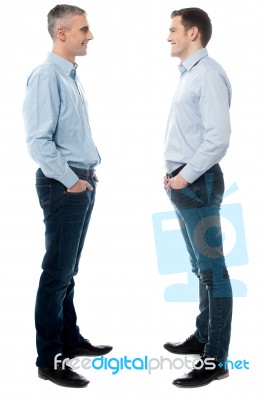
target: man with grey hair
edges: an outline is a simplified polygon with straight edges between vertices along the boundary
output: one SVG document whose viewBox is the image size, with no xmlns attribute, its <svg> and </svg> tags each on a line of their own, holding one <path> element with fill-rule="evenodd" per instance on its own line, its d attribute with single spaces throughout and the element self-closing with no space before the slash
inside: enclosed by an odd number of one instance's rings
<svg viewBox="0 0 266 400">
<path fill-rule="evenodd" d="M 45 228 L 45 242 L 46 250 L 42 264 L 43 271 L 41 275 L 36 300 L 35 313 L 38 377 L 63 386 L 74 387 L 83 387 L 90 383 L 87 379 L 76 373 L 65 364 L 65 359 L 80 356 L 101 356 L 113 350 L 111 346 L 94 346 L 81 335 L 73 302 L 74 294 L 74 277 L 77 273 L 79 262 L 95 200 L 97 178 L 94 169 L 100 162 L 100 156 L 92 138 L 88 117 L 87 104 L 84 91 L 76 74 L 77 65 L 75 61 L 76 57 L 86 55 L 89 41 L 93 39 L 86 16 L 86 12 L 78 7 L 64 4 L 55 6 L 48 14 L 48 29 L 53 41 L 53 48 L 46 61 L 32 72 L 28 78 L 23 109 L 27 143 L 30 154 L 39 166 L 36 175 L 36 188 L 40 205 L 43 211 Z"/>
</svg>

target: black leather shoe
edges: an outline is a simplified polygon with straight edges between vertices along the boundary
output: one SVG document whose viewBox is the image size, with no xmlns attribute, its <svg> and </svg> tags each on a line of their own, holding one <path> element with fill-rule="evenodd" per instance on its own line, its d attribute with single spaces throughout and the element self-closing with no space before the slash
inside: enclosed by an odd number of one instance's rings
<svg viewBox="0 0 266 400">
<path fill-rule="evenodd" d="M 198 341 L 194 335 L 193 334 L 182 343 L 181 342 L 175 343 L 173 343 L 169 342 L 165 343 L 163 347 L 170 352 L 176 354 L 197 354 L 201 355 L 204 354 L 204 350 L 205 344 Z"/>
<path fill-rule="evenodd" d="M 46 380 L 49 380 L 58 385 L 68 387 L 77 388 L 81 388 L 86 386 L 90 383 L 89 382 L 86 378 L 81 375 L 80 375 L 73 371 L 70 367 L 66 366 L 63 370 L 61 367 L 57 369 L 49 368 L 38 368 L 38 374 L 39 378 Z"/>
<path fill-rule="evenodd" d="M 67 358 L 74 358 L 80 356 L 90 356 L 88 357 L 99 356 L 104 355 L 110 352 L 113 348 L 114 347 L 103 345 L 97 346 L 93 346 L 89 341 L 85 339 L 80 345 L 71 349 L 67 350 L 64 351 L 64 357 Z"/>
<path fill-rule="evenodd" d="M 173 381 L 173 385 L 178 387 L 189 388 L 194 388 L 204 386 L 210 383 L 215 380 L 223 379 L 229 376 L 229 372 L 227 368 L 222 363 L 218 363 L 215 359 L 206 357 L 202 357 L 202 358 L 189 373 L 185 374 L 183 378 L 179 378 Z"/>
</svg>

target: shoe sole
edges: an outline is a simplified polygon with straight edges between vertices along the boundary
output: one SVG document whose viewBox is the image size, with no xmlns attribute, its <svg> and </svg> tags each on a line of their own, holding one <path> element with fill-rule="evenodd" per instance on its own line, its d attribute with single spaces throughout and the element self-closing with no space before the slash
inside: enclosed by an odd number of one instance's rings
<svg viewBox="0 0 266 400">
<path fill-rule="evenodd" d="M 45 376 L 47 375 L 43 375 L 40 373 L 38 373 L 38 377 L 41 379 L 50 381 L 55 384 L 59 386 L 67 387 L 78 388 L 82 388 L 86 387 L 89 383 L 89 381 L 84 384 L 85 385 L 73 385 L 69 384 L 59 383 L 55 381 L 49 377 Z"/>
<path fill-rule="evenodd" d="M 225 372 L 220 374 L 216 377 L 211 380 L 210 381 L 200 385 L 184 385 L 174 384 L 173 382 L 173 385 L 179 388 L 196 388 L 205 386 L 216 380 L 221 380 L 226 378 L 229 377 L 229 371 L 225 371 Z"/>
</svg>

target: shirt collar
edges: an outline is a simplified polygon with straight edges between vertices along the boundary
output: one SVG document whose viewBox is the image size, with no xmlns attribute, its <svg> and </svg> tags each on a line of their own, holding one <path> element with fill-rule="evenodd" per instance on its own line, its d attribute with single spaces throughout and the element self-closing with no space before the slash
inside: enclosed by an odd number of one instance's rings
<svg viewBox="0 0 266 400">
<path fill-rule="evenodd" d="M 62 57 L 54 53 L 50 52 L 49 51 L 47 58 L 47 60 L 55 64 L 61 69 L 68 75 L 70 75 L 70 74 L 73 69 L 76 70 L 78 65 L 79 64 L 74 63 L 74 64 Z"/>
<path fill-rule="evenodd" d="M 209 55 L 206 48 L 201 48 L 195 52 L 180 64 L 179 67 L 180 73 L 182 74 L 186 71 L 190 71 L 201 59 Z"/>
</svg>

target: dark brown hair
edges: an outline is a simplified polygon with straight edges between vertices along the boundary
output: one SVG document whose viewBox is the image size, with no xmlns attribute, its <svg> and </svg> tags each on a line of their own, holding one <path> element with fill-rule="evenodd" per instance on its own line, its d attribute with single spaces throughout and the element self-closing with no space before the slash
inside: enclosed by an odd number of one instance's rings
<svg viewBox="0 0 266 400">
<path fill-rule="evenodd" d="M 178 16 L 182 16 L 182 24 L 185 28 L 187 30 L 193 27 L 197 27 L 200 33 L 202 47 L 206 47 L 211 37 L 212 33 L 212 26 L 210 18 L 206 12 L 199 8 L 185 8 L 183 9 L 172 11 L 171 18 Z"/>
</svg>

